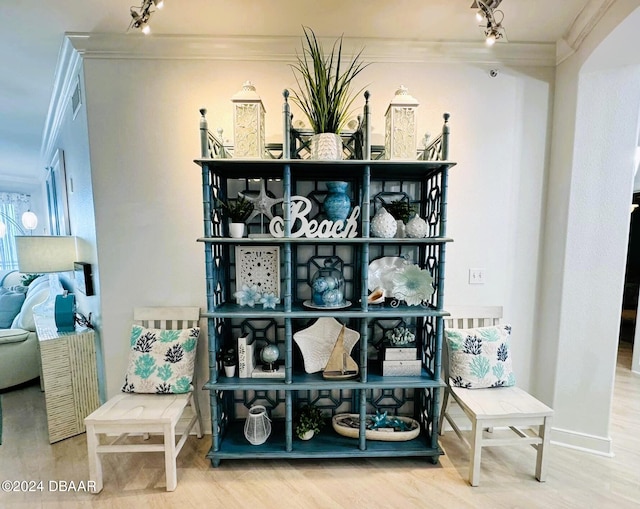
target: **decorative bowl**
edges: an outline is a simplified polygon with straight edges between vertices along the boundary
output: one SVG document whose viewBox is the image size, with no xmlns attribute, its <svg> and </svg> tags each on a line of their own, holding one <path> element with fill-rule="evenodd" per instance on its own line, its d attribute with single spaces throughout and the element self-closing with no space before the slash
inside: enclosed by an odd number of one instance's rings
<svg viewBox="0 0 640 509">
<path fill-rule="evenodd" d="M 399 416 L 395 418 L 402 421 L 410 428 L 406 431 L 396 431 L 391 428 L 369 429 L 365 429 L 365 436 L 367 440 L 388 441 L 392 442 L 407 441 L 416 438 L 420 433 L 420 426 L 418 422 L 412 418 Z M 360 421 L 359 414 L 336 414 L 332 419 L 332 425 L 335 431 L 340 435 L 352 438 L 359 438 L 359 423 Z M 373 419 L 373 416 L 367 415 L 365 420 Z"/>
<path fill-rule="evenodd" d="M 403 271 L 408 264 L 407 260 L 402 257 L 383 257 L 372 261 L 369 265 L 368 290 L 373 291 L 379 288 L 383 290 L 386 296 L 390 296 L 393 290 L 393 283 L 392 278 L 395 273 Z"/>
</svg>

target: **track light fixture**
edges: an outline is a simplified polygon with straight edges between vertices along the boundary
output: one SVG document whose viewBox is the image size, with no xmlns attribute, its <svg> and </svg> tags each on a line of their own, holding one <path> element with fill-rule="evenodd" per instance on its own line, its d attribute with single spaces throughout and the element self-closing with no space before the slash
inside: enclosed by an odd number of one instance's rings
<svg viewBox="0 0 640 509">
<path fill-rule="evenodd" d="M 129 26 L 129 29 L 139 29 L 146 35 L 150 33 L 149 20 L 154 11 L 150 10 L 154 6 L 158 9 L 162 8 L 164 4 L 164 0 L 143 0 L 142 6 L 138 7 L 132 6 L 130 9 L 130 13 L 132 20 Z"/>
<path fill-rule="evenodd" d="M 507 38 L 502 23 L 504 16 L 503 12 L 497 8 L 500 4 L 502 0 L 474 0 L 471 8 L 476 10 L 476 18 L 479 23 L 485 23 L 480 25 L 484 30 L 485 40 L 487 45 L 492 46 L 498 39 Z"/>
</svg>

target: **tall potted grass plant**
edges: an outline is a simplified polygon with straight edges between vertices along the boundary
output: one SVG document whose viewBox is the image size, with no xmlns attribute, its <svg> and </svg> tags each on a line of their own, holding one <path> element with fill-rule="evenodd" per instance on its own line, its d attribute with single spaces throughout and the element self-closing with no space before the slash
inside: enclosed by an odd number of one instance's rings
<svg viewBox="0 0 640 509">
<path fill-rule="evenodd" d="M 304 26 L 303 55 L 298 55 L 296 64 L 292 64 L 298 90 L 292 90 L 292 100 L 302 111 L 308 119 L 315 134 L 311 141 L 312 159 L 342 159 L 342 142 L 339 134 L 349 120 L 352 105 L 355 99 L 364 89 L 352 90 L 353 80 L 370 64 L 361 62 L 362 49 L 344 66 L 342 62 L 342 36 L 335 41 L 330 53 L 326 54 L 311 28 Z"/>
</svg>

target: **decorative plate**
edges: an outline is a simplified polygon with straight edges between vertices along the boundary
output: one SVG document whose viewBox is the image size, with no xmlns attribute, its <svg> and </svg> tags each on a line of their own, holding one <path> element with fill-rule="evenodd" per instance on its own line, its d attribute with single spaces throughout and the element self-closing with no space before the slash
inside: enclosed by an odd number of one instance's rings
<svg viewBox="0 0 640 509">
<path fill-rule="evenodd" d="M 405 431 L 390 431 L 394 428 L 365 429 L 365 436 L 367 440 L 388 441 L 392 442 L 407 441 L 416 438 L 420 433 L 420 427 L 418 422 L 412 418 L 399 416 L 394 418 L 404 422 L 409 429 Z M 340 435 L 352 438 L 359 438 L 359 425 L 360 421 L 359 414 L 336 414 L 332 419 L 332 425 L 335 431 Z M 373 419 L 373 416 L 366 415 L 367 422 Z"/>
<path fill-rule="evenodd" d="M 309 327 L 293 334 L 293 339 L 298 345 L 303 355 L 305 370 L 308 373 L 314 373 L 324 370 L 328 362 L 342 328 L 342 324 L 334 318 L 330 317 L 321 317 Z M 354 346 L 358 341 L 361 335 L 356 331 L 345 327 L 344 340 L 345 351 L 350 354 Z"/>
<path fill-rule="evenodd" d="M 371 262 L 369 266 L 368 275 L 368 289 L 372 291 L 379 287 L 385 291 L 386 296 L 392 296 L 393 284 L 392 278 L 395 273 L 403 271 L 405 267 L 409 264 L 405 258 L 401 257 L 382 257 Z"/>
<path fill-rule="evenodd" d="M 302 302 L 304 306 L 311 309 L 326 310 L 337 309 L 341 309 L 349 307 L 352 305 L 352 302 L 346 299 L 343 304 L 334 306 L 322 306 L 314 304 L 312 300 L 306 300 Z"/>
<path fill-rule="evenodd" d="M 422 269 L 416 265 L 411 264 L 405 266 L 404 270 L 393 273 L 391 277 L 392 285 L 392 290 L 391 295 L 395 298 L 404 301 L 409 305 L 418 305 L 427 300 L 434 292 L 433 279 L 428 270 Z"/>
</svg>

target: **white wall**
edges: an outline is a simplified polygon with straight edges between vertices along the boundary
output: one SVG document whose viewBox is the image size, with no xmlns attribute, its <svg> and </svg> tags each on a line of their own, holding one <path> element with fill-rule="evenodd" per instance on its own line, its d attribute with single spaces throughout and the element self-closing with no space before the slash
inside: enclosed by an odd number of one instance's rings
<svg viewBox="0 0 640 509">
<path fill-rule="evenodd" d="M 80 77 L 81 93 L 83 100 L 80 108 L 74 118 L 70 102 L 65 105 L 56 142 L 53 146 L 64 151 L 67 196 L 70 222 L 70 235 L 77 236 L 77 261 L 91 264 L 93 274 L 94 296 L 87 296 L 75 288 L 75 276 L 71 273 L 64 274 L 64 279 L 76 296 L 77 310 L 90 320 L 96 328 L 97 335 L 96 342 L 99 373 L 104 370 L 100 333 L 102 320 L 100 299 L 101 289 L 96 243 L 96 228 L 93 196 L 94 190 L 90 165 L 90 151 L 84 83 L 81 67 L 73 73 Z M 104 387 L 100 387 L 104 399 Z"/>
<path fill-rule="evenodd" d="M 281 141 L 281 91 L 294 83 L 286 61 L 171 60 L 93 57 L 86 53 L 84 61 L 99 264 L 101 285 L 103 338 L 108 396 L 119 392 L 126 366 L 132 307 L 139 305 L 205 305 L 203 246 L 194 241 L 202 233 L 200 173 L 192 159 L 199 157 L 198 108 L 207 106 L 210 129 L 224 128 L 226 138 L 232 138 L 232 112 L 230 99 L 245 80 L 252 79 L 266 106 L 268 141 Z M 419 101 L 419 131 L 436 134 L 442 126 L 442 112 L 451 111 L 451 158 L 459 163 L 451 172 L 448 234 L 456 240 L 448 248 L 446 302 L 453 304 L 502 304 L 517 336 L 516 368 L 522 385 L 526 387 L 532 377 L 531 366 L 539 244 L 553 68 L 501 69 L 497 78 L 489 77 L 489 66 L 464 63 L 375 63 L 362 76 L 362 85 L 369 83 L 373 116 L 374 142 L 382 142 L 385 110 L 399 84 L 404 84 Z M 469 286 L 467 272 L 470 267 L 485 267 L 488 281 L 482 286 Z M 206 363 L 201 363 L 201 379 L 206 380 Z M 201 344 L 200 359 L 206 359 L 205 344 Z"/>
<path fill-rule="evenodd" d="M 618 2 L 608 12 L 577 53 L 562 63 L 557 70 L 556 101 L 545 230 L 539 322 L 540 326 L 537 371 L 550 374 L 536 378 L 535 389 L 553 404 L 555 411 L 553 440 L 611 455 L 609 429 L 629 222 L 629 212 L 634 168 L 633 157 L 638 137 L 638 115 L 640 111 L 640 71 L 631 64 L 637 63 L 638 55 L 630 56 L 638 45 L 638 10 L 608 40 L 604 38 L 637 6 L 636 2 Z"/>
</svg>

